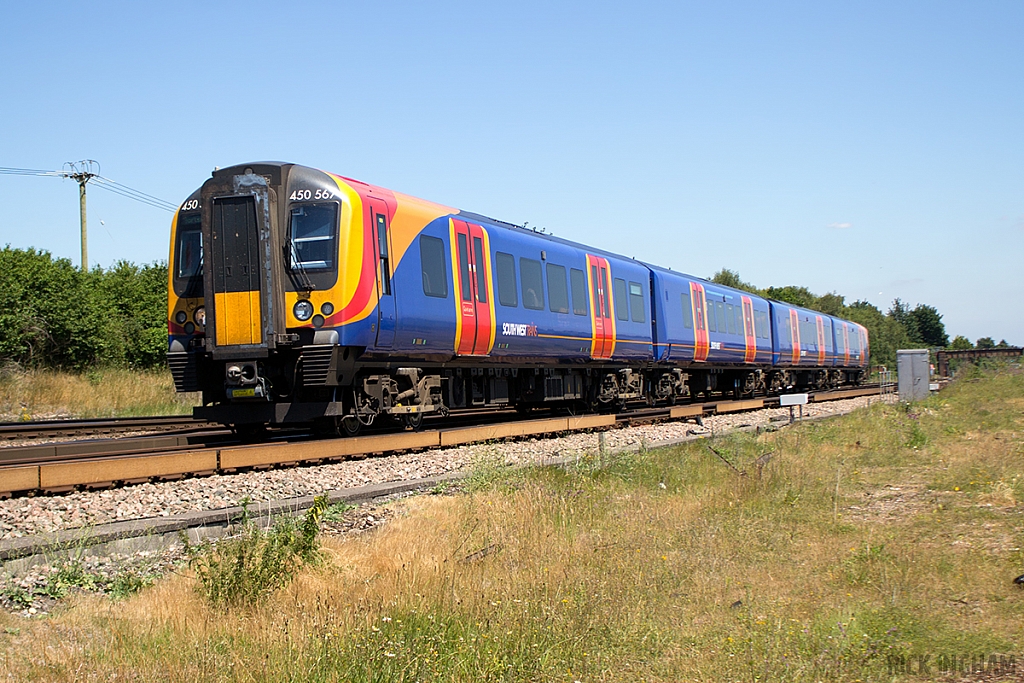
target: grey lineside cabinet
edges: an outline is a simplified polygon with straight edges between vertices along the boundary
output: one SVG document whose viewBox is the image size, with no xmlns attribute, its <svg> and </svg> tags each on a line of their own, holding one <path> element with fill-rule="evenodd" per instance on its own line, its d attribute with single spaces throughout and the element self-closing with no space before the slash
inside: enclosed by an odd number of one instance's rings
<svg viewBox="0 0 1024 683">
<path fill-rule="evenodd" d="M 930 367 L 929 351 L 925 349 L 911 349 L 907 350 L 897 350 L 898 393 L 900 401 L 911 402 L 924 399 L 929 395 Z"/>
</svg>

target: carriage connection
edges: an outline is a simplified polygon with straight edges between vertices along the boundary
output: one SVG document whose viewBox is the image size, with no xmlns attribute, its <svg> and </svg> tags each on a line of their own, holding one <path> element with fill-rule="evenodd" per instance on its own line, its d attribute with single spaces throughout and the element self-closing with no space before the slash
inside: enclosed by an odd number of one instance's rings
<svg viewBox="0 0 1024 683">
<path fill-rule="evenodd" d="M 177 391 L 201 391 L 203 404 L 194 415 L 244 430 L 275 423 L 310 423 L 351 435 L 380 416 L 396 417 L 416 429 L 426 413 L 485 407 L 612 409 L 633 401 L 673 403 L 718 393 L 741 396 L 862 383 L 868 364 L 868 336 L 864 326 L 562 239 L 303 166 L 283 163 L 254 163 L 220 169 L 182 204 L 172 221 L 169 278 L 169 362 Z"/>
</svg>

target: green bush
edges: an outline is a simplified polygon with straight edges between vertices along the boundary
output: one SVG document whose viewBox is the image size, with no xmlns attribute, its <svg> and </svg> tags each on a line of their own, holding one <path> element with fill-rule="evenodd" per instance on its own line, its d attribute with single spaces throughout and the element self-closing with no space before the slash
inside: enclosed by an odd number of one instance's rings
<svg viewBox="0 0 1024 683">
<path fill-rule="evenodd" d="M 269 528 L 262 528 L 249 517 L 247 503 L 243 502 L 243 517 L 238 535 L 218 542 L 185 546 L 190 558 L 190 566 L 196 571 L 198 591 L 212 604 L 219 606 L 255 606 L 272 593 L 287 584 L 301 565 L 319 561 L 319 522 L 328 506 L 326 496 L 319 496 L 300 522 L 290 518 L 282 518 Z"/>
<path fill-rule="evenodd" d="M 167 341 L 166 305 L 167 295 L 167 269 L 164 263 L 156 263 L 140 267 L 122 260 L 106 271 L 99 267 L 85 274 L 67 259 L 55 259 L 48 252 L 7 247 L 0 249 L 0 362 L 28 367 L 78 370 L 94 366 L 148 368 L 158 366 L 163 362 Z"/>
</svg>

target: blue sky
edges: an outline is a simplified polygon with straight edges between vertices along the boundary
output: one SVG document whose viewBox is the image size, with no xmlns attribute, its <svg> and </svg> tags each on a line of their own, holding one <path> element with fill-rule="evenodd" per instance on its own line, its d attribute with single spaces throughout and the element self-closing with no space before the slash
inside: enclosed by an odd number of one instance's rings
<svg viewBox="0 0 1024 683">
<path fill-rule="evenodd" d="M 216 167 L 267 159 L 306 164 L 500 219 L 539 226 L 565 237 L 705 277 L 726 266 L 759 286 L 795 284 L 869 301 L 886 311 L 893 298 L 937 306 L 951 335 L 988 336 L 1024 345 L 1024 4 L 1019 2 L 931 3 L 368 3 L 242 3 L 4 3 L 0 37 L 0 166 L 58 170 L 65 161 L 94 158 L 107 178 L 178 204 Z M 0 175 L 0 244 L 39 248 L 79 261 L 77 186 L 70 180 Z M 169 214 L 96 188 L 89 191 L 90 261 L 107 267 L 118 259 L 146 262 L 166 259 Z"/>
</svg>

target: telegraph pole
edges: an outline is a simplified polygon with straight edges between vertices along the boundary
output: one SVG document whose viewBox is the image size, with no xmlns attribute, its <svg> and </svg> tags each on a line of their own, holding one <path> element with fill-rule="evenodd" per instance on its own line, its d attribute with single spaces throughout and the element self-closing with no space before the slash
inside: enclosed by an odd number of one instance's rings
<svg viewBox="0 0 1024 683">
<path fill-rule="evenodd" d="M 83 272 L 88 272 L 87 239 L 86 184 L 93 178 L 99 175 L 99 164 L 93 160 L 85 160 L 77 162 L 65 162 L 63 175 L 78 182 L 80 189 L 80 212 L 81 234 L 81 267 Z"/>
</svg>

